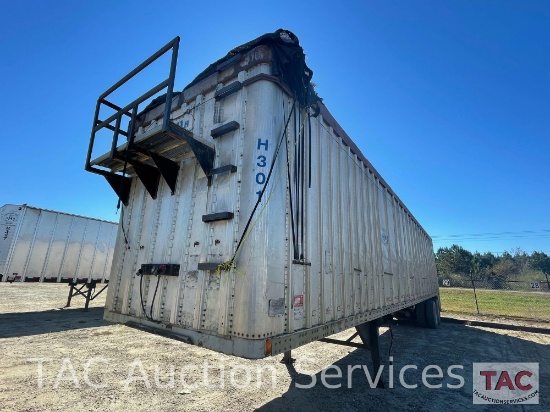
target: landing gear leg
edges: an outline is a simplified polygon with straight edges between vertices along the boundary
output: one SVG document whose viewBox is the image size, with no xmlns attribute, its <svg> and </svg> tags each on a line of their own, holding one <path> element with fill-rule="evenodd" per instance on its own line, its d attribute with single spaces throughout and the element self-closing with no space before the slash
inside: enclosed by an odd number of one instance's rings
<svg viewBox="0 0 550 412">
<path fill-rule="evenodd" d="M 295 358 L 292 358 L 291 354 L 291 350 L 284 352 L 283 359 L 282 357 L 281 363 L 289 365 L 289 364 L 293 364 L 296 360 Z"/>
<path fill-rule="evenodd" d="M 356 326 L 356 329 L 363 343 L 371 353 L 372 360 L 374 369 L 374 375 L 376 375 L 380 369 L 381 365 L 380 355 L 379 338 L 379 329 L 378 325 L 377 320 L 373 320 Z M 384 388 L 384 384 L 381 378 L 377 384 L 377 388 Z"/>
</svg>

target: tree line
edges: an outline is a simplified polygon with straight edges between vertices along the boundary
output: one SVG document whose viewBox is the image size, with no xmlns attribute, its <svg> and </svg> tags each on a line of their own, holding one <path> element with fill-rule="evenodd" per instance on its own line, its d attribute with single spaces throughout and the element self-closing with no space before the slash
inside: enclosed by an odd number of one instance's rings
<svg viewBox="0 0 550 412">
<path fill-rule="evenodd" d="M 456 244 L 449 247 L 439 248 L 435 255 L 438 275 L 443 278 L 474 278 L 480 280 L 496 281 L 517 280 L 544 280 L 550 273 L 550 256 L 543 252 L 532 252 L 530 255 L 518 248 L 509 252 L 505 252 L 498 256 L 490 252 L 481 253 L 477 251 L 473 253 Z"/>
</svg>

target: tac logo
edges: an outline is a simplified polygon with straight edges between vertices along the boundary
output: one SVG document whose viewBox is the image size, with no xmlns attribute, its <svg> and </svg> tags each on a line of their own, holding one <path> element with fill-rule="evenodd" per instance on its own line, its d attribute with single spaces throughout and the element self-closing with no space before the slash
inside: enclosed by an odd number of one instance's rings
<svg viewBox="0 0 550 412">
<path fill-rule="evenodd" d="M 473 363 L 473 404 L 539 404 L 539 363 Z"/>
</svg>

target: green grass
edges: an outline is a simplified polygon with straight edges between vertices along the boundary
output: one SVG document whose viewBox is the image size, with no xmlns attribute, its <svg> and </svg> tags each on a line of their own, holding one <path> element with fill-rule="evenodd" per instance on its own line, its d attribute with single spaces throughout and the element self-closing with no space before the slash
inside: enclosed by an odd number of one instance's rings
<svg viewBox="0 0 550 412">
<path fill-rule="evenodd" d="M 485 315 L 492 315 L 516 317 L 530 319 L 535 319 L 550 320 L 550 293 L 540 292 L 523 292 L 480 290 L 476 290 L 480 314 Z M 477 314 L 476 305 L 473 289 L 457 288 L 440 288 L 441 305 L 443 311 L 455 312 L 469 314 Z"/>
</svg>

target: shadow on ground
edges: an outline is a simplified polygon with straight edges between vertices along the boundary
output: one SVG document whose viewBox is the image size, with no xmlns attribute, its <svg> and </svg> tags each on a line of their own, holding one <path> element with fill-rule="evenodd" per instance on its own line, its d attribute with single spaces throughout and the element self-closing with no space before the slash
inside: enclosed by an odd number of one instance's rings
<svg viewBox="0 0 550 412">
<path fill-rule="evenodd" d="M 348 355 L 336 361 L 326 369 L 330 376 L 338 375 L 335 365 L 341 372 L 341 377 L 325 378 L 330 387 L 322 383 L 322 370 L 312 375 L 298 371 L 304 365 L 288 366 L 292 381 L 285 394 L 259 407 L 260 412 L 285 410 L 318 411 L 338 410 L 343 411 L 369 411 L 390 410 L 415 411 L 452 411 L 473 408 L 477 410 L 517 410 L 517 405 L 473 405 L 473 362 L 539 362 L 540 405 L 528 405 L 530 410 L 547 410 L 550 388 L 550 346 L 524 339 L 464 325 L 445 324 L 436 330 L 423 329 L 411 325 L 401 324 L 394 327 L 393 353 L 393 388 L 389 388 L 388 352 L 390 340 L 389 333 L 381 337 L 381 354 L 384 367 L 382 377 L 385 387 L 381 389 L 373 387 L 362 368 L 348 370 L 358 365 L 366 365 L 371 377 L 375 377 L 369 352 L 363 349 L 350 350 Z M 443 371 L 443 378 L 429 379 L 429 383 L 442 385 L 440 389 L 428 388 L 422 382 L 422 370 L 429 365 L 439 365 Z M 464 382 L 461 388 L 451 388 L 461 382 L 447 374 L 450 365 L 462 365 L 464 369 L 453 369 L 454 373 L 462 376 Z M 419 386 L 413 389 L 405 388 L 399 381 L 400 370 L 406 365 L 416 365 L 418 369 L 407 369 L 403 376 L 406 384 Z M 311 386 L 305 390 L 304 385 Z"/>
<path fill-rule="evenodd" d="M 10 338 L 60 332 L 70 330 L 97 327 L 111 324 L 103 320 L 103 307 L 91 308 L 87 311 L 79 308 L 70 308 L 54 310 L 33 312 L 9 313 L 0 314 L 0 338 Z"/>
</svg>

